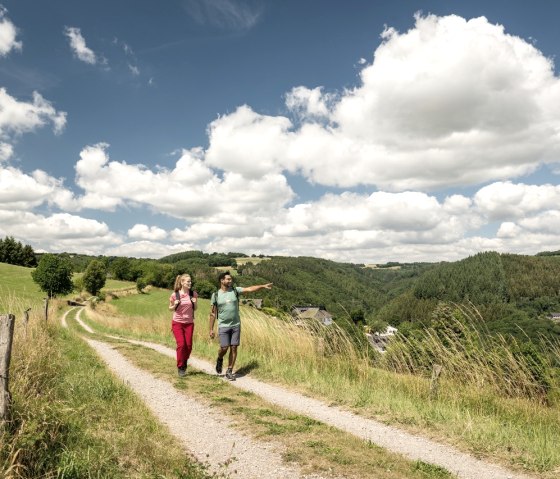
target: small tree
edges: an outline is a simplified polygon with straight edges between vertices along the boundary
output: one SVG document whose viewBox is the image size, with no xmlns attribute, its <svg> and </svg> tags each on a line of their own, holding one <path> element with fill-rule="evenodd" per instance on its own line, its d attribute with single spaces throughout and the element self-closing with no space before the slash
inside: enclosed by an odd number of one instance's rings
<svg viewBox="0 0 560 479">
<path fill-rule="evenodd" d="M 88 265 L 86 269 L 82 278 L 82 282 L 84 289 L 92 295 L 97 296 L 99 292 L 104 286 L 106 281 L 107 271 L 105 266 L 103 262 L 99 260 L 92 260 Z"/>
<path fill-rule="evenodd" d="M 41 259 L 37 267 L 32 273 L 33 280 L 39 285 L 40 289 L 48 294 L 49 298 L 62 294 L 67 294 L 73 291 L 72 274 L 72 267 L 68 260 L 53 254 L 44 254 Z"/>
<path fill-rule="evenodd" d="M 136 286 L 138 293 L 143 293 L 143 289 L 147 286 L 148 283 L 146 281 L 143 277 L 139 277 L 136 281 Z"/>
</svg>

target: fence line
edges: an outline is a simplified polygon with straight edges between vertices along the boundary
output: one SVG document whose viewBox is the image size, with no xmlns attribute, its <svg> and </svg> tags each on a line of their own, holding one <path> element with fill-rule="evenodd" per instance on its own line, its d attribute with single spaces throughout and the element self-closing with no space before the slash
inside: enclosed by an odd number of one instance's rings
<svg viewBox="0 0 560 479">
<path fill-rule="evenodd" d="M 15 317 L 13 314 L 8 314 L 4 315 L 0 315 L 0 421 L 4 421 L 9 419 L 10 406 L 11 398 L 9 390 L 9 370 L 14 329 Z"/>
</svg>

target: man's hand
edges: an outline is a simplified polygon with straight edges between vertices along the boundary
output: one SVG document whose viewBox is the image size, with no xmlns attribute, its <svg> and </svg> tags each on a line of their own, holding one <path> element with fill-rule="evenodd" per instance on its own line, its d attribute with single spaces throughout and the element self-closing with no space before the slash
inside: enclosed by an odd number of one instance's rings
<svg viewBox="0 0 560 479">
<path fill-rule="evenodd" d="M 211 339 L 212 337 L 212 340 L 215 336 L 215 334 L 214 330 L 210 330 L 209 335 Z"/>
</svg>

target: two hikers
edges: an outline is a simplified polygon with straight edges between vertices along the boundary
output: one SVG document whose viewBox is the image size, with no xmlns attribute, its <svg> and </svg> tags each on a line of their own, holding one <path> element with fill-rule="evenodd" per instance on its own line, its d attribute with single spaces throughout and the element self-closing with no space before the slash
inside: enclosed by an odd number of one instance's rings
<svg viewBox="0 0 560 479">
<path fill-rule="evenodd" d="M 228 380 L 236 380 L 233 371 L 237 356 L 237 349 L 240 343 L 241 325 L 239 311 L 239 295 L 258 291 L 262 289 L 271 289 L 272 283 L 242 287 L 233 287 L 233 279 L 229 271 L 220 274 L 218 278 L 220 285 L 219 289 L 212 295 L 209 321 L 210 325 L 210 339 L 215 337 L 214 326 L 217 318 L 220 346 L 216 363 L 216 372 L 221 375 L 223 368 L 223 359 L 229 349 L 228 365 L 225 376 Z M 192 290 L 192 280 L 190 275 L 183 274 L 176 277 L 173 292 L 169 299 L 169 310 L 173 310 L 172 329 L 176 342 L 176 358 L 179 377 L 185 377 L 188 365 L 188 360 L 192 351 L 194 324 L 194 315 L 197 305 L 198 294 Z"/>
</svg>

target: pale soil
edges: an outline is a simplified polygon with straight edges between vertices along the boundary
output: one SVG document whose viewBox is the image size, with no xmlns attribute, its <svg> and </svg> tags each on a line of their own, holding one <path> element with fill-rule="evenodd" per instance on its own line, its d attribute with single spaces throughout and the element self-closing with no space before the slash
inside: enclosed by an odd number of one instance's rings
<svg viewBox="0 0 560 479">
<path fill-rule="evenodd" d="M 208 463 L 234 474 L 240 473 L 237 477 L 274 478 L 309 477 L 300 475 L 297 469 L 282 463 L 282 451 L 268 443 L 260 443 L 232 428 L 229 422 L 208 407 L 200 404 L 200 400 L 184 401 L 184 393 L 179 393 L 169 384 L 134 366 L 108 344 L 90 340 L 90 344 L 117 375 L 127 381 L 130 387 L 140 395 L 157 417 L 169 427 L 171 431 L 199 461 Z M 399 453 L 411 460 L 417 460 L 441 466 L 460 478 L 471 479 L 526 479 L 531 477 L 506 470 L 500 466 L 479 460 L 455 449 L 360 416 L 277 386 L 265 383 L 249 377 L 239 377 L 232 385 L 260 396 L 269 402 L 328 424 L 378 445 L 390 451 Z M 159 344 L 120 338 L 129 342 L 151 348 L 171 358 L 175 357 L 175 350 Z M 191 356 L 189 366 L 209 374 L 215 374 L 214 365 Z M 185 417 L 189 425 L 189 430 L 170 421 L 170 417 Z M 80 318 L 79 313 L 77 319 L 84 329 L 93 332 Z M 236 458 L 229 464 L 222 464 L 230 458 Z M 196 417 L 198 425 L 191 425 Z"/>
</svg>

